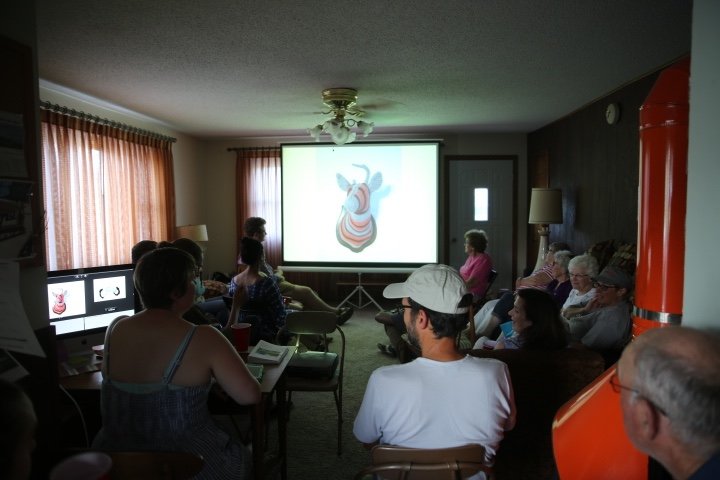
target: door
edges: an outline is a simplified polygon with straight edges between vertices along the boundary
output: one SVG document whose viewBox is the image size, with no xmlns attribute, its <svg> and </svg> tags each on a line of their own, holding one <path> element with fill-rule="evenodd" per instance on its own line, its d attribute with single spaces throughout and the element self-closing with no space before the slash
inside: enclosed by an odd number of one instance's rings
<svg viewBox="0 0 720 480">
<path fill-rule="evenodd" d="M 488 237 L 487 253 L 492 257 L 494 268 L 499 273 L 493 287 L 513 289 L 516 263 L 516 217 L 515 213 L 516 183 L 515 177 L 517 160 L 516 156 L 472 157 L 448 157 L 448 197 L 449 201 L 448 224 L 449 263 L 457 269 L 467 260 L 464 251 L 464 233 L 470 229 L 480 229 L 485 231 Z M 487 189 L 487 220 L 475 220 L 475 189 Z"/>
</svg>

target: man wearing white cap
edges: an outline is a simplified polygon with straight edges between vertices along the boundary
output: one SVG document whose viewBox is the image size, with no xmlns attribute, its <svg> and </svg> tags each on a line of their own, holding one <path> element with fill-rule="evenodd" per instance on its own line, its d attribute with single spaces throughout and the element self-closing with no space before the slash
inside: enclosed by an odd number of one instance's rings
<svg viewBox="0 0 720 480">
<path fill-rule="evenodd" d="M 409 339 L 421 349 L 421 356 L 410 363 L 381 367 L 371 374 L 361 406 L 354 423 L 354 435 L 369 448 L 378 443 L 396 445 L 413 448 L 443 448 L 476 443 L 485 446 L 485 462 L 491 465 L 505 431 L 513 428 L 515 421 L 515 409 L 512 388 L 507 367 L 503 362 L 463 355 L 456 349 L 455 338 L 466 325 L 472 298 L 459 274 L 447 265 L 432 264 L 423 266 L 411 274 L 406 282 L 388 285 L 383 292 L 384 297 L 400 299 Z"/>
</svg>

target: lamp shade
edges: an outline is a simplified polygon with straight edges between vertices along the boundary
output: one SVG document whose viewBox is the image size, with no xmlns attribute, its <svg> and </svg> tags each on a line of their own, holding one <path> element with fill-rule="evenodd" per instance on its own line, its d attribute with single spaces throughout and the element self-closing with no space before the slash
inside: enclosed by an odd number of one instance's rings
<svg viewBox="0 0 720 480">
<path fill-rule="evenodd" d="M 563 222 L 562 201 L 562 193 L 560 189 L 540 188 L 533 188 L 531 194 L 529 217 L 528 223 L 533 224 L 560 224 Z"/>
<path fill-rule="evenodd" d="M 205 224 L 198 225 L 190 225 L 180 226 L 176 227 L 176 236 L 179 238 L 187 238 L 197 242 L 198 241 L 208 241 L 207 229 Z"/>
</svg>

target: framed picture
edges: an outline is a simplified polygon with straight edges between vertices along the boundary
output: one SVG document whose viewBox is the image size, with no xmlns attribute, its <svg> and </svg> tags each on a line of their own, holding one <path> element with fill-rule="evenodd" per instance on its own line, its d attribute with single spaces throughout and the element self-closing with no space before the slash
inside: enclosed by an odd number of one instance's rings
<svg viewBox="0 0 720 480">
<path fill-rule="evenodd" d="M 41 183 L 39 179 L 36 112 L 37 100 L 36 95 L 37 89 L 33 71 L 32 48 L 0 35 L 0 63 L 3 67 L 3 73 L 0 77 L 0 260 L 16 260 L 23 266 L 40 266 L 44 264 L 44 230 Z"/>
</svg>

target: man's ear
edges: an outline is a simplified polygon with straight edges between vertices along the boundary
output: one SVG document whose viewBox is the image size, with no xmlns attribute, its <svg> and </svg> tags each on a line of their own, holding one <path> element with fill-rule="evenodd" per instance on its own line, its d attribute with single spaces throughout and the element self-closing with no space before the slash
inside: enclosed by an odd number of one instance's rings
<svg viewBox="0 0 720 480">
<path fill-rule="evenodd" d="M 429 324 L 429 318 L 427 315 L 426 311 L 423 309 L 419 309 L 416 318 L 416 327 L 422 329 L 427 328 Z"/>
<path fill-rule="evenodd" d="M 636 431 L 645 441 L 650 442 L 656 438 L 660 431 L 661 414 L 659 413 L 654 405 L 642 396 L 638 396 L 634 401 L 632 406 L 634 419 L 636 423 Z"/>
</svg>

